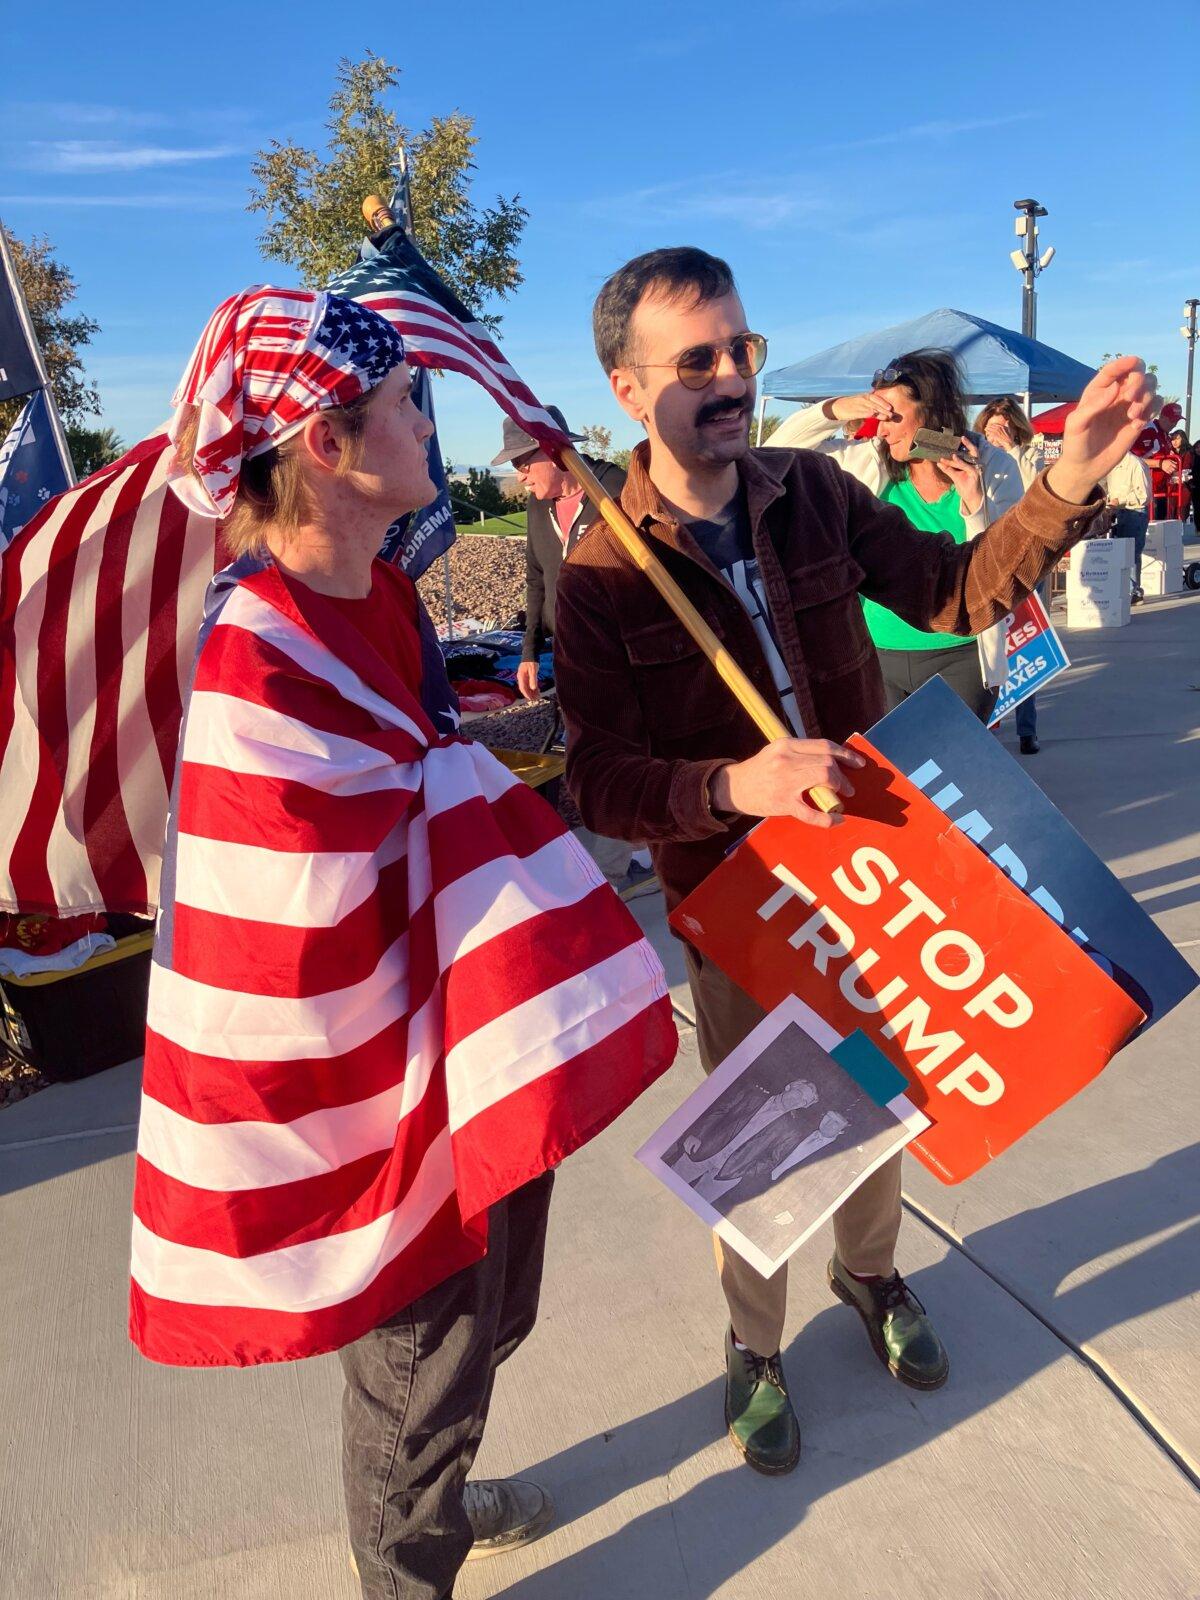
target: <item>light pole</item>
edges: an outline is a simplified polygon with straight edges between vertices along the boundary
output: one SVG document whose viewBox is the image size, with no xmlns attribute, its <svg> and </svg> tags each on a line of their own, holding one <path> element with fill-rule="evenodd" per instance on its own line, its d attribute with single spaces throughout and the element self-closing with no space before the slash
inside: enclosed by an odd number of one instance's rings
<svg viewBox="0 0 1200 1600">
<path fill-rule="evenodd" d="M 1038 219 L 1048 214 L 1046 208 L 1032 198 L 1014 201 L 1014 208 L 1020 213 L 1015 220 L 1015 231 L 1022 244 L 1010 253 L 1012 264 L 1023 276 L 1021 333 L 1030 338 L 1036 338 L 1036 302 L 1035 279 L 1048 267 L 1056 252 L 1052 245 L 1039 254 L 1039 240 Z"/>
<path fill-rule="evenodd" d="M 1200 300 L 1192 298 L 1185 302 L 1183 313 L 1188 322 L 1179 330 L 1188 342 L 1187 372 L 1185 398 L 1185 432 L 1189 441 L 1191 440 L 1191 420 L 1195 347 L 1197 339 L 1197 309 L 1200 304 Z M 1193 489 L 1195 493 L 1195 483 Z"/>
</svg>

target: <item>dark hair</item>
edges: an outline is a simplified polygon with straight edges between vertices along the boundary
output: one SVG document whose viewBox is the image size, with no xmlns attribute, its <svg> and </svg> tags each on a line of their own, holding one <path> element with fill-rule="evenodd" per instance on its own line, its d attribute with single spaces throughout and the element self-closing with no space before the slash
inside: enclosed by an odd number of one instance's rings
<svg viewBox="0 0 1200 1600">
<path fill-rule="evenodd" d="M 993 417 L 999 417 L 1007 423 L 1017 446 L 1022 447 L 1029 444 L 1034 435 L 1034 430 L 1016 396 L 1006 395 L 991 401 L 975 419 L 974 431 L 981 434 L 985 433 L 987 422 Z"/>
<path fill-rule="evenodd" d="M 736 287 L 729 264 L 695 247 L 671 247 L 648 252 L 630 260 L 607 279 L 595 301 L 593 312 L 593 329 L 596 352 L 606 374 L 626 363 L 629 353 L 629 330 L 633 313 L 644 298 L 652 292 L 667 300 L 689 299 L 694 306 L 729 294 Z"/>
<path fill-rule="evenodd" d="M 1177 436 L 1182 439 L 1184 448 L 1188 448 L 1188 441 L 1185 431 L 1181 428 L 1176 427 L 1168 431 L 1168 437 L 1173 444 Z"/>
<path fill-rule="evenodd" d="M 950 351 L 926 348 L 901 355 L 890 362 L 885 372 L 898 374 L 891 383 L 879 382 L 875 388 L 899 386 L 908 390 L 920 409 L 921 425 L 931 429 L 947 429 L 960 436 L 968 432 L 962 374 L 956 359 Z M 909 463 L 895 461 L 881 440 L 878 447 L 890 482 L 902 482 L 909 474 Z"/>
</svg>

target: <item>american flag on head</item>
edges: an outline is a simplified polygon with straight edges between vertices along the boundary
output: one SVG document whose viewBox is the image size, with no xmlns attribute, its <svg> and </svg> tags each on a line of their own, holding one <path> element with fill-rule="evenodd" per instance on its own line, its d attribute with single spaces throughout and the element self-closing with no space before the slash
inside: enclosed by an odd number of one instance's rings
<svg viewBox="0 0 1200 1600">
<path fill-rule="evenodd" d="M 199 406 L 210 472 L 205 491 L 176 470 L 168 428 L 141 442 L 116 463 L 52 500 L 4 552 L 0 574 L 0 910 L 65 915 L 100 909 L 147 914 L 157 905 L 164 833 L 183 694 L 193 660 L 206 585 L 225 560 L 214 508 L 230 502 L 231 473 L 240 459 L 283 438 L 260 425 L 270 393 L 294 426 L 305 400 L 350 390 L 337 373 L 348 331 L 344 309 L 328 340 L 313 339 L 312 358 L 294 375 L 284 353 L 317 327 L 315 293 L 259 287 L 224 303 L 198 345 L 181 386 L 182 404 Z M 489 336 L 398 229 L 381 238 L 381 251 L 336 279 L 332 292 L 376 309 L 403 338 L 415 363 L 458 371 L 480 382 L 500 405 L 552 451 L 568 441 Z M 229 372 L 203 394 L 193 381 L 199 370 L 214 374 L 227 354 Z M 253 355 L 237 354 L 249 318 L 257 324 Z M 250 364 L 239 415 L 231 379 Z"/>
<path fill-rule="evenodd" d="M 486 388 L 500 407 L 552 455 L 572 442 L 508 362 L 493 337 L 427 263 L 403 228 L 396 224 L 374 238 L 375 251 L 331 280 L 329 289 L 379 311 L 403 337 L 409 363 L 464 373 Z"/>
</svg>

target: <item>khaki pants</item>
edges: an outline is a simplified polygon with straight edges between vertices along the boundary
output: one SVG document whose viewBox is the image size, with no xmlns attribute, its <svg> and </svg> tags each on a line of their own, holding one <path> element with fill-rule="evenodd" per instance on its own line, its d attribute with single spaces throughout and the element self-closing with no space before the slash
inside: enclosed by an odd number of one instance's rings
<svg viewBox="0 0 1200 1600">
<path fill-rule="evenodd" d="M 628 841 L 608 838 L 580 825 L 574 831 L 579 840 L 591 855 L 610 884 L 618 885 L 628 872 L 634 848 Z"/>
<path fill-rule="evenodd" d="M 880 1166 L 841 1206 L 833 1217 L 836 1253 L 843 1264 L 854 1273 L 887 1276 L 894 1270 L 894 1253 L 901 1217 L 900 1192 L 901 1159 L 898 1155 Z M 685 944 L 685 956 L 696 1013 L 699 1057 L 705 1073 L 711 1073 L 764 1017 L 763 1010 L 710 961 Z M 781 1346 L 785 1320 L 787 1281 L 786 1264 L 766 1280 L 714 1234 L 717 1265 L 736 1337 L 760 1355 L 773 1355 Z"/>
</svg>

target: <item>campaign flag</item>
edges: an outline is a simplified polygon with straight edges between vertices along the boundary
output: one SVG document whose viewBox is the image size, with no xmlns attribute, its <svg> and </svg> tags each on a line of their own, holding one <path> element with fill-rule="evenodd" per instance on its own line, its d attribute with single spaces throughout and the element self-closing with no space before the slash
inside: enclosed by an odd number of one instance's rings
<svg viewBox="0 0 1200 1600">
<path fill-rule="evenodd" d="M 1200 977 L 1015 759 L 984 728 L 942 679 L 936 677 L 873 727 L 870 741 L 1049 916 L 1062 925 L 1104 971 L 1115 978 L 1147 1016 L 1143 1028 L 1154 1025 L 1200 984 Z"/>
<path fill-rule="evenodd" d="M 0 550 L 4 549 L 21 529 L 53 497 L 68 488 L 68 480 L 51 422 L 47 393 L 43 387 L 31 395 L 0 447 Z"/>
<path fill-rule="evenodd" d="M 1006 641 L 1008 676 L 1001 688 L 988 726 L 993 727 L 1025 700 L 1043 688 L 1070 665 L 1065 649 L 1038 594 L 1032 593 L 1014 609 L 1007 622 Z"/>
<path fill-rule="evenodd" d="M 6 400 L 31 394 L 45 383 L 45 377 L 31 343 L 21 301 L 22 294 L 7 238 L 3 236 L 4 230 L 0 226 L 0 257 L 3 267 L 0 277 L 0 400 Z"/>
<path fill-rule="evenodd" d="M 855 798 L 836 830 L 817 830 L 793 818 L 767 819 L 671 914 L 671 925 L 769 1011 L 794 993 L 843 1038 L 859 1028 L 907 1075 L 910 1098 L 934 1123 L 910 1148 L 942 1182 L 957 1183 L 993 1159 L 1095 1077 L 1143 1019 L 1141 1009 L 902 773 L 860 735 L 848 741 L 869 763 L 855 774 Z"/>
<path fill-rule="evenodd" d="M 455 542 L 456 528 L 438 436 L 436 430 L 427 445 L 430 477 L 438 491 L 434 500 L 424 508 L 401 517 L 389 527 L 380 555 L 398 566 L 415 581 Z M 424 368 L 414 372 L 412 399 L 430 421 L 434 422 L 431 376 Z"/>
</svg>

